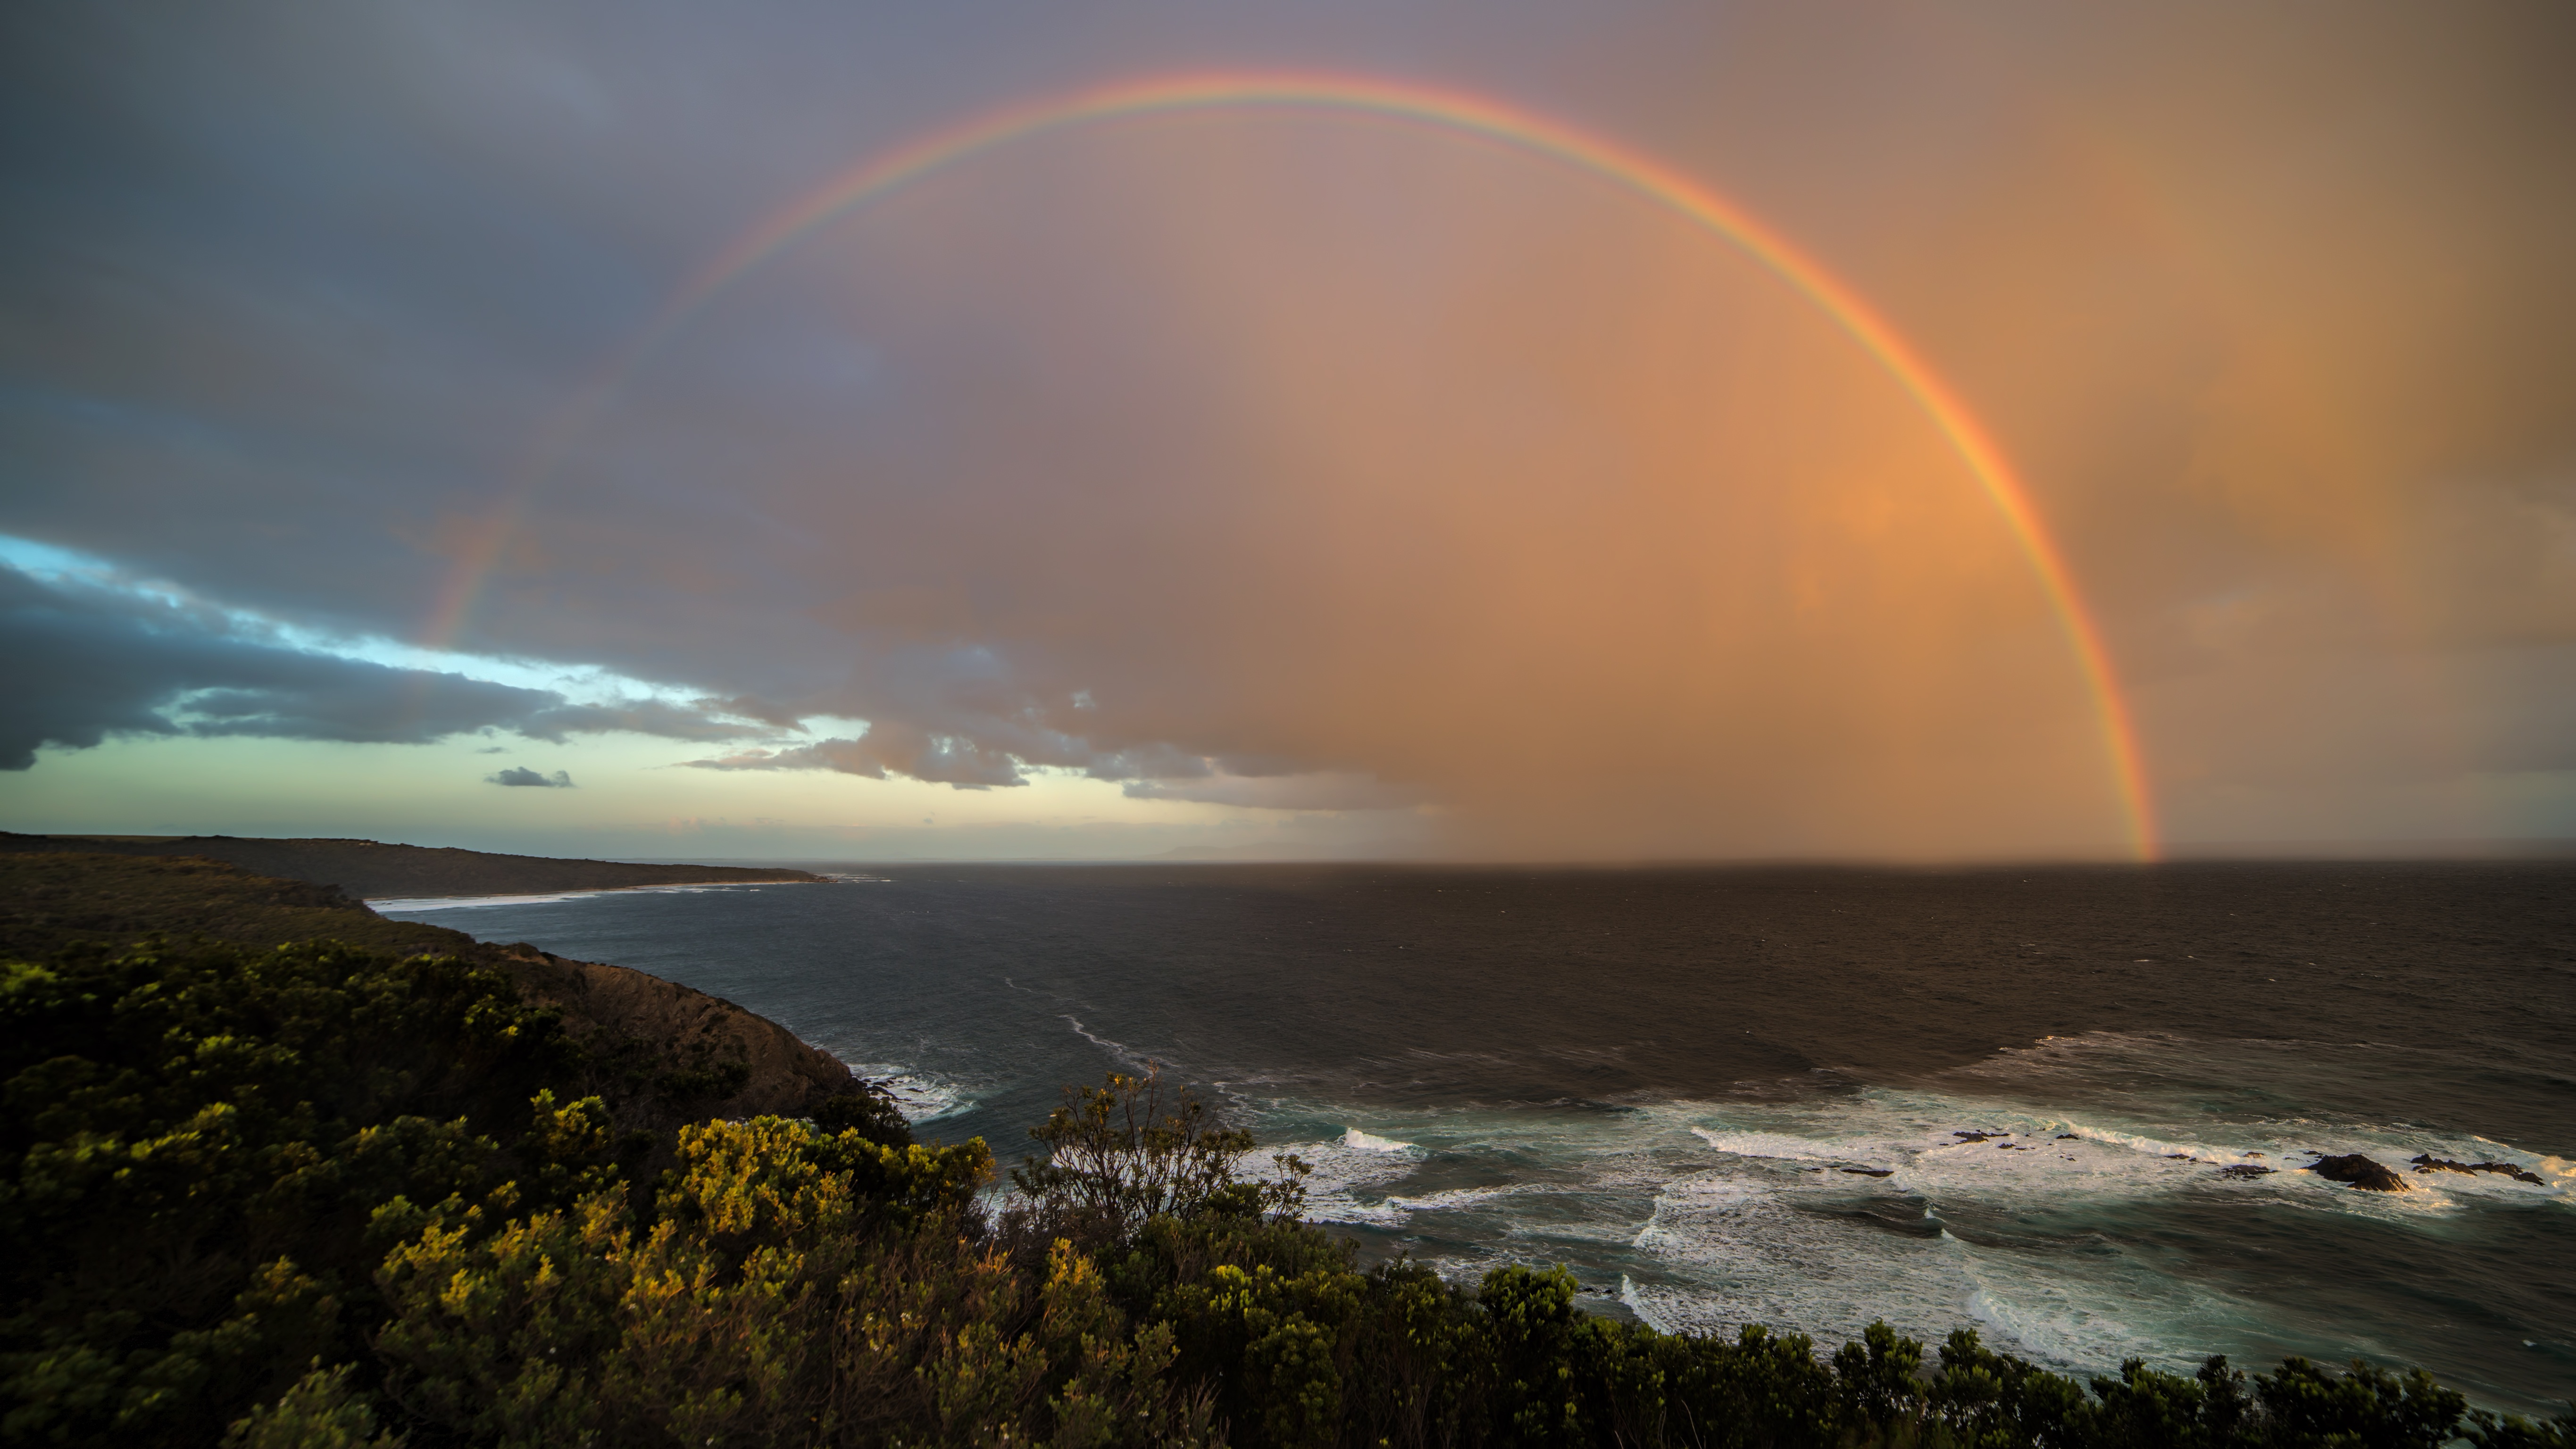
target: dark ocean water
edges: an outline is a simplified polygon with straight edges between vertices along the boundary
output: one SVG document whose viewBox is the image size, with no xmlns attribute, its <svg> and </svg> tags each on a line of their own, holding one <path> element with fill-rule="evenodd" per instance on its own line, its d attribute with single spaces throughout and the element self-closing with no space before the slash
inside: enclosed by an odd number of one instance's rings
<svg viewBox="0 0 2576 1449">
<path fill-rule="evenodd" d="M 1316 867 L 850 867 L 836 885 L 637 892 L 386 912 L 653 972 L 758 1010 L 900 1090 L 925 1138 L 985 1137 L 1009 1163 L 1064 1084 L 1157 1061 L 1314 1166 L 1311 1213 L 1377 1256 L 1402 1250 L 1463 1276 L 1502 1261 L 1569 1264 L 1602 1310 L 1684 1330 L 1760 1321 L 1838 1342 L 1878 1316 L 1927 1340 L 1961 1324 L 2060 1369 L 2109 1370 L 2127 1356 L 2183 1367 L 2214 1351 L 2263 1367 L 2287 1353 L 2425 1365 L 2484 1404 L 2531 1412 L 2576 1393 L 2576 864 L 2516 863 L 2177 866 L 1916 872 L 1802 869 L 1548 872 Z M 2544 1180 L 2409 1171 L 2410 1193 L 2362 1193 L 2296 1170 L 2316 1152 L 2508 1162 Z"/>
</svg>

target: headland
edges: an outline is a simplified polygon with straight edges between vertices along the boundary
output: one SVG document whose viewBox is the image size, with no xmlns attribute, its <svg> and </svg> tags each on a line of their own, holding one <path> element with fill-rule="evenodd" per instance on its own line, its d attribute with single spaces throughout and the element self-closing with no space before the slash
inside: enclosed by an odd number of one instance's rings
<svg viewBox="0 0 2576 1449">
<path fill-rule="evenodd" d="M 824 877 L 792 869 L 547 858 L 350 839 L 204 836 L 28 835 L 0 832 L 0 854 L 71 852 L 125 856 L 196 857 L 228 863 L 252 874 L 331 886 L 354 898 L 373 899 L 531 894 L 673 885 L 822 881 Z"/>
</svg>

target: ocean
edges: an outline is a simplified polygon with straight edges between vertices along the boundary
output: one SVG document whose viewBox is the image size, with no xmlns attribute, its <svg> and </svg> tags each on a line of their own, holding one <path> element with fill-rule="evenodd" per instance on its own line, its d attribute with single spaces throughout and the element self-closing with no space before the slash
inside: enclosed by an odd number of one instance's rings
<svg viewBox="0 0 2576 1449">
<path fill-rule="evenodd" d="M 1929 1343 L 1959 1325 L 2060 1371 L 2110 1372 L 2128 1357 L 2185 1370 L 2211 1352 L 2260 1368 L 2286 1355 L 2424 1366 L 2486 1406 L 2545 1414 L 2576 1393 L 2576 863 L 2532 861 L 2062 867 L 1936 871 L 1825 869 L 1520 870 L 1309 866 L 839 866 L 833 884 L 664 889 L 502 901 L 380 903 L 384 913 L 651 972 L 762 1012 L 894 1089 L 924 1139 L 984 1138 L 1008 1166 L 1066 1085 L 1157 1064 L 1312 1169 L 1308 1213 L 1376 1260 L 1401 1252 L 1465 1279 L 1505 1262 L 1569 1266 L 1592 1310 L 1700 1332 L 1760 1322 L 1836 1344 L 1878 1317 Z M 2358 1153 L 2405 1172 L 2411 1192 L 2362 1192 L 2300 1170 L 2316 1154 Z M 2415 1172 L 2417 1156 L 2516 1172 Z"/>
</svg>

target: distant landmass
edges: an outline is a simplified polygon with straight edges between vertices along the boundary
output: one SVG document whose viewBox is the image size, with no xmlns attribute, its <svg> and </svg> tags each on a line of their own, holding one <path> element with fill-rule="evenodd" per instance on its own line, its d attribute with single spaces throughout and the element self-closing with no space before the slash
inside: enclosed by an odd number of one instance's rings
<svg viewBox="0 0 2576 1449">
<path fill-rule="evenodd" d="M 334 886 L 258 873 L 191 851 L 175 859 L 143 853 L 32 851 L 16 843 L 38 837 L 8 836 L 0 861 L 0 957 L 41 961 L 83 940 L 121 949 L 153 936 L 179 941 L 200 938 L 267 950 L 292 941 L 333 940 L 391 957 L 446 954 L 507 971 L 531 1001 L 557 1007 L 576 1040 L 603 1042 L 601 1058 L 635 1057 L 656 1077 L 693 1084 L 653 1110 L 684 1109 L 675 1121 L 773 1112 L 809 1116 L 824 1099 L 867 1090 L 840 1062 L 766 1019 L 716 997 L 623 967 L 559 957 L 526 944 L 500 945 L 427 923 L 387 920 Z M 610 863 L 497 856 L 346 841 L 212 839 L 235 845 L 341 847 L 531 865 L 623 869 Z M 789 870 L 725 878 L 820 879 Z"/>
<path fill-rule="evenodd" d="M 802 870 L 546 858 L 343 839 L 200 836 L 30 835 L 0 832 L 0 853 L 74 852 L 130 856 L 195 857 L 224 862 L 255 874 L 331 886 L 352 897 L 372 899 L 529 894 L 666 885 L 771 882 L 820 882 L 826 878 Z"/>
</svg>

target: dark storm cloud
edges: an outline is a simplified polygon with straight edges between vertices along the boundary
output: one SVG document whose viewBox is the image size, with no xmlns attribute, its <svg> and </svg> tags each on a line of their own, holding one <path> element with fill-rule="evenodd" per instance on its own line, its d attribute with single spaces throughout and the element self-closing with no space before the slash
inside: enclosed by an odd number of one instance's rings
<svg viewBox="0 0 2576 1449">
<path fill-rule="evenodd" d="M 216 611 L 108 589 L 41 581 L 17 570 L 0 569 L 0 660 L 9 684 L 0 694 L 0 769 L 28 770 L 41 746 L 88 749 L 112 735 L 246 736 L 347 742 L 420 744 L 462 733 L 499 728 L 559 742 L 569 733 L 633 730 L 701 741 L 766 733 L 652 702 L 608 707 L 570 704 L 557 693 L 307 651 L 264 638 Z"/>
<path fill-rule="evenodd" d="M 573 782 L 567 771 L 559 770 L 550 775 L 526 767 L 513 767 L 485 777 L 487 783 L 511 787 L 572 788 Z"/>
</svg>

